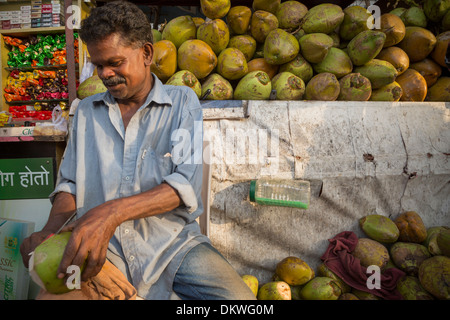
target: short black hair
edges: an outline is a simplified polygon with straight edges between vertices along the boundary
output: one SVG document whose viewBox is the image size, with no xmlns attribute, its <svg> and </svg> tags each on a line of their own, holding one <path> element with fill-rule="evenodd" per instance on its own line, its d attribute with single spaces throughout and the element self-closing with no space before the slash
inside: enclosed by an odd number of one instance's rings
<svg viewBox="0 0 450 320">
<path fill-rule="evenodd" d="M 81 22 L 81 26 L 79 35 L 83 42 L 90 43 L 100 41 L 112 34 L 118 33 L 126 44 L 134 47 L 141 47 L 148 42 L 153 43 L 153 37 L 150 23 L 145 13 L 134 4 L 126 1 L 113 1 L 99 7 L 92 9 L 91 14 Z"/>
</svg>

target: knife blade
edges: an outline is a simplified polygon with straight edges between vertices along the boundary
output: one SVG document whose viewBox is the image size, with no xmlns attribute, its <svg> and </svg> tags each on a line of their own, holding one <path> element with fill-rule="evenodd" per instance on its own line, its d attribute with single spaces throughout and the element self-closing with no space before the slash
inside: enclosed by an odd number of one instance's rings
<svg viewBox="0 0 450 320">
<path fill-rule="evenodd" d="M 54 234 L 54 235 L 59 234 L 64 227 L 69 223 L 70 223 L 75 216 L 76 216 L 77 212 L 77 210 L 75 210 L 71 215 L 64 223 Z"/>
</svg>

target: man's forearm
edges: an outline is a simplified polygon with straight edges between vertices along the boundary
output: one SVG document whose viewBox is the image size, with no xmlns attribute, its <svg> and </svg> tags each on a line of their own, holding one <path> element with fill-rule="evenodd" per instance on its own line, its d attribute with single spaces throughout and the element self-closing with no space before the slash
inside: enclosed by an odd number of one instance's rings
<svg viewBox="0 0 450 320">
<path fill-rule="evenodd" d="M 172 210 L 183 204 L 176 190 L 166 183 L 162 183 L 154 188 L 139 194 L 128 197 L 112 200 L 107 202 L 99 206 L 105 206 L 109 207 L 109 211 L 114 214 L 118 225 L 125 221 L 143 218 L 164 213 Z"/>
<path fill-rule="evenodd" d="M 42 230 L 45 231 L 56 232 L 64 223 L 76 209 L 76 200 L 75 196 L 69 193 L 63 192 L 59 192 L 55 197 L 52 208 L 50 212 L 49 218 L 46 224 Z"/>
</svg>

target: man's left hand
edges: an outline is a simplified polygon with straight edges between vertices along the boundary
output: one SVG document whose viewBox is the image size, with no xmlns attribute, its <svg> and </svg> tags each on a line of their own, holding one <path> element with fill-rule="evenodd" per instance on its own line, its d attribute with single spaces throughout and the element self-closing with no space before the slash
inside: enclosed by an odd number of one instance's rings
<svg viewBox="0 0 450 320">
<path fill-rule="evenodd" d="M 116 219 L 112 205 L 108 202 L 92 209 L 86 213 L 79 219 L 65 227 L 62 232 L 71 230 L 72 234 L 67 245 L 58 270 L 58 278 L 65 278 L 67 269 L 70 265 L 85 266 L 81 276 L 81 281 L 85 281 L 90 278 L 98 274 L 106 260 L 107 249 L 110 240 L 119 224 Z"/>
</svg>

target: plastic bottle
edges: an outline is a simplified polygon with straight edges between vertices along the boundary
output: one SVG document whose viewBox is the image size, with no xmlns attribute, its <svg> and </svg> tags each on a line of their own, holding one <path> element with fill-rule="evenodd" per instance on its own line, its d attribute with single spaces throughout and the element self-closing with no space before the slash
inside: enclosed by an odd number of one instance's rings
<svg viewBox="0 0 450 320">
<path fill-rule="evenodd" d="M 249 191 L 250 201 L 263 205 L 281 206 L 307 209 L 310 201 L 310 182 L 302 180 L 291 180 L 271 179 L 264 178 L 256 180 L 252 180 L 250 184 L 250 193 Z"/>
</svg>

